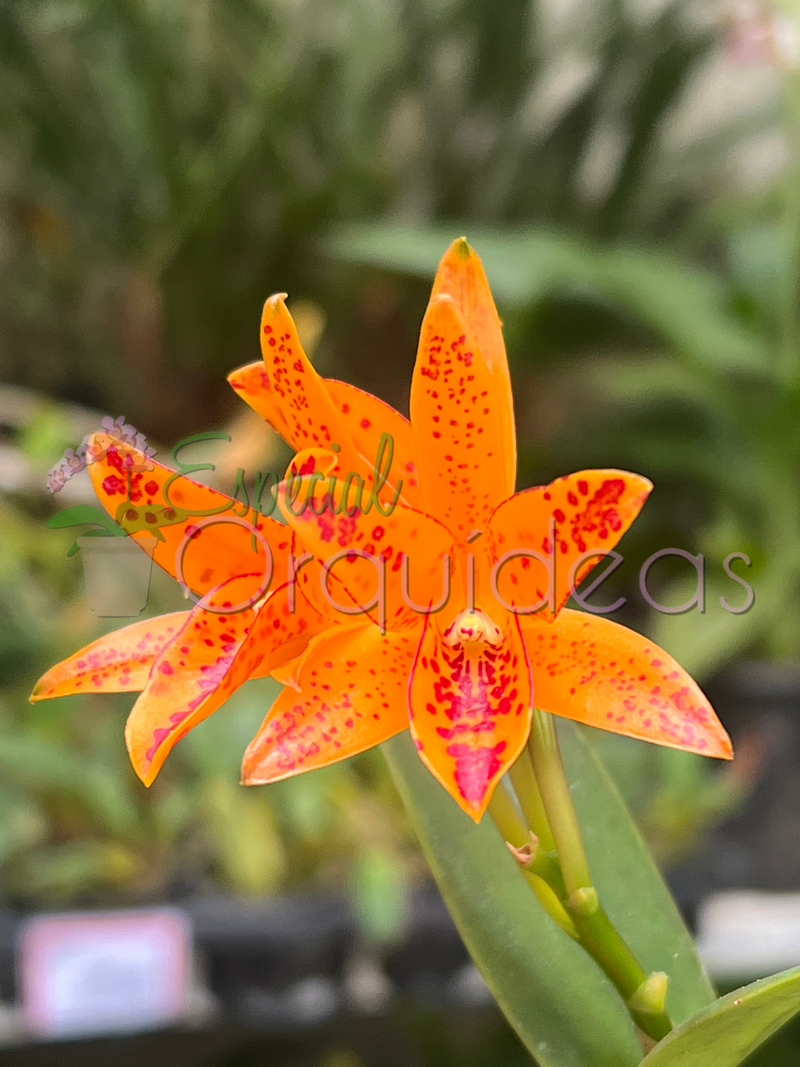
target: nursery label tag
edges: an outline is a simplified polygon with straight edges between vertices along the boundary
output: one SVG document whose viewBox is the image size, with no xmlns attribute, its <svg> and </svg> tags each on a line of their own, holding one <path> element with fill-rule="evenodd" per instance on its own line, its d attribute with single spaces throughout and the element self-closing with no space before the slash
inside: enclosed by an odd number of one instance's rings
<svg viewBox="0 0 800 1067">
<path fill-rule="evenodd" d="M 45 1037 L 88 1035 L 153 1028 L 173 1021 L 186 1014 L 190 983 L 191 947 L 189 924 L 185 916 L 175 909 L 161 909 L 32 917 L 23 928 L 18 947 L 18 968 L 23 1017 L 29 1029 Z"/>
</svg>

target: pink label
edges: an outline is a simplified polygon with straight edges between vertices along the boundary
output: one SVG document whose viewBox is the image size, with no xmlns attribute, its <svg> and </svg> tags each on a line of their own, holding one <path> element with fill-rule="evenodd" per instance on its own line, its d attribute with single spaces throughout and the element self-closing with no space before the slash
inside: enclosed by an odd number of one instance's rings
<svg viewBox="0 0 800 1067">
<path fill-rule="evenodd" d="M 49 1037 L 133 1031 L 155 1028 L 173 1022 L 186 1014 L 191 980 L 191 934 L 187 918 L 178 909 L 160 909 L 36 916 L 25 923 L 18 943 L 18 973 L 24 1023 L 32 1032 Z"/>
</svg>

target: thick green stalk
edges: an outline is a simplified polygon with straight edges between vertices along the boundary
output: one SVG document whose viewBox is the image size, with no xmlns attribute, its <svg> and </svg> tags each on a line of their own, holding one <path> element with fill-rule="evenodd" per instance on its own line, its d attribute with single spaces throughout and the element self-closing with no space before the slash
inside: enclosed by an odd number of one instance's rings
<svg viewBox="0 0 800 1067">
<path fill-rule="evenodd" d="M 602 907 L 592 881 L 578 821 L 561 757 L 555 726 L 551 716 L 534 708 L 529 745 L 532 768 L 557 851 L 566 889 L 565 908 L 572 918 L 583 945 L 605 972 L 623 997 L 634 1020 L 646 1034 L 658 1041 L 672 1029 L 671 1023 L 664 1010 L 666 978 L 660 974 L 648 976 L 614 926 Z"/>
</svg>

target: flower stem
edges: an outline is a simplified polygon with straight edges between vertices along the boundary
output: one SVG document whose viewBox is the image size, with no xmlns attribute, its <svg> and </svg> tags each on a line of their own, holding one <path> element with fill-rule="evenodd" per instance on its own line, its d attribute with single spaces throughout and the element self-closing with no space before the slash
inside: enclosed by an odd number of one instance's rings
<svg viewBox="0 0 800 1067">
<path fill-rule="evenodd" d="M 531 758 L 532 770 L 539 787 L 544 808 L 560 860 L 567 892 L 569 896 L 592 885 L 587 860 L 577 817 L 573 804 L 561 757 L 555 726 L 551 716 L 534 708 L 528 748 Z"/>
<path fill-rule="evenodd" d="M 581 942 L 620 992 L 634 1021 L 648 1035 L 658 1041 L 673 1028 L 664 1008 L 666 976 L 660 973 L 648 976 L 603 909 L 592 881 L 578 821 L 563 764 L 553 718 L 546 713 L 534 708 L 529 744 L 532 772 L 539 789 L 544 812 L 551 829 L 564 879 L 565 895 L 564 904 L 576 927 Z"/>
<path fill-rule="evenodd" d="M 555 844 L 537 781 L 535 777 L 529 752 L 525 748 L 509 770 L 509 777 L 529 827 L 539 839 L 540 847 L 549 852 L 555 851 Z"/>
<path fill-rule="evenodd" d="M 558 862 L 550 855 L 543 854 L 537 849 L 529 865 L 520 869 L 542 905 L 555 921 L 573 938 L 578 939 L 578 931 L 559 898 L 564 895 L 552 884 L 564 886 Z M 487 810 L 503 839 L 517 849 L 530 844 L 530 834 L 511 797 L 501 782 L 495 790 Z"/>
</svg>

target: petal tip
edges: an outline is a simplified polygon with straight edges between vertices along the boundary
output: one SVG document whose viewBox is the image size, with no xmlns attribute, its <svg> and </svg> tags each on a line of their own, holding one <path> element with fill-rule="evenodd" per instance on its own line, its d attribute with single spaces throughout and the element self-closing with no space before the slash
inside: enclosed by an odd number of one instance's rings
<svg viewBox="0 0 800 1067">
<path fill-rule="evenodd" d="M 734 752 L 731 740 L 727 732 L 723 731 L 722 735 L 719 739 L 719 747 L 718 758 L 729 760 L 734 760 Z"/>
<path fill-rule="evenodd" d="M 264 316 L 269 311 L 275 314 L 284 306 L 286 301 L 288 298 L 288 294 L 284 292 L 280 292 L 271 295 L 265 302 L 263 312 Z"/>
<path fill-rule="evenodd" d="M 46 679 L 47 679 L 49 672 L 47 672 L 35 684 L 31 693 L 28 698 L 29 703 L 33 704 L 45 698 L 46 694 L 44 692 Z"/>
<path fill-rule="evenodd" d="M 226 379 L 237 391 L 241 387 L 241 383 L 236 379 L 239 379 L 243 373 L 248 371 L 253 365 L 253 363 L 249 363 L 240 365 L 228 372 Z M 263 364 L 263 360 L 258 362 Z"/>
<path fill-rule="evenodd" d="M 154 782 L 158 775 L 160 767 L 151 764 L 147 767 L 141 767 L 134 763 L 133 766 L 135 772 L 145 787 L 149 789 Z"/>
</svg>

